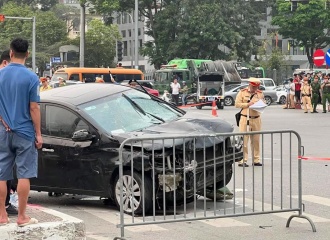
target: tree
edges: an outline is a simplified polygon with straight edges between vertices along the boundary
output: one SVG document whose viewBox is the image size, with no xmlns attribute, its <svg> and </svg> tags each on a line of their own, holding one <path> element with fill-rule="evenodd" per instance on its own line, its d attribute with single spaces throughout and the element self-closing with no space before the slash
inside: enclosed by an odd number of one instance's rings
<svg viewBox="0 0 330 240">
<path fill-rule="evenodd" d="M 58 18 L 62 20 L 67 23 L 67 33 L 68 33 L 73 30 L 74 26 L 79 26 L 80 22 L 80 11 L 77 7 L 69 6 L 62 4 L 57 4 L 51 8 L 51 10 L 56 16 Z"/>
<path fill-rule="evenodd" d="M 105 26 L 102 21 L 97 19 L 92 19 L 88 24 L 88 31 L 86 32 L 85 47 L 85 55 L 87 56 L 85 60 L 85 66 L 90 67 L 103 66 L 105 67 L 114 65 L 114 59 L 116 55 L 116 40 L 121 38 L 117 26 L 113 25 L 109 26 Z M 80 42 L 79 36 L 70 43 L 79 46 L 79 40 Z"/>
<path fill-rule="evenodd" d="M 145 17 L 145 21 L 147 28 L 147 33 L 153 40 L 146 43 L 142 49 L 142 54 L 148 56 L 156 67 L 174 57 L 228 59 L 234 54 L 242 59 L 248 59 L 257 47 L 259 42 L 255 39 L 254 34 L 259 27 L 258 23 L 261 17 L 260 8 L 264 11 L 267 3 L 263 1 L 227 0 L 167 0 L 159 1 L 141 0 L 139 3 L 139 11 L 141 16 Z M 130 11 L 134 10 L 134 0 L 91 0 L 98 12 L 105 13 L 113 13 L 113 11 Z M 222 45 L 231 50 L 226 52 L 218 47 Z"/>
<path fill-rule="evenodd" d="M 276 15 L 273 17 L 272 24 L 279 26 L 279 33 L 285 38 L 292 38 L 297 42 L 299 46 L 305 48 L 308 60 L 311 67 L 313 66 L 313 58 L 312 58 L 315 49 L 324 48 L 330 44 L 330 18 L 328 13 L 325 9 L 325 0 L 311 0 L 306 4 L 298 4 L 296 11 L 291 11 L 291 3 L 284 0 L 278 0 L 276 4 Z"/>
<path fill-rule="evenodd" d="M 1 13 L 8 16 L 29 17 L 36 16 L 36 56 L 37 66 L 42 69 L 45 59 L 49 59 L 54 53 L 44 54 L 47 52 L 47 48 L 52 45 L 59 42 L 67 40 L 66 33 L 66 24 L 55 16 L 54 13 L 47 11 L 39 11 L 41 10 L 33 11 L 30 6 L 24 5 L 18 5 L 13 2 L 9 2 L 1 8 Z M 0 24 L 1 31 L 0 34 L 0 49 L 8 49 L 11 40 L 15 38 L 20 37 L 27 39 L 32 47 L 32 21 L 8 19 L 4 22 Z M 31 59 L 28 59 L 27 63 L 31 62 Z"/>
</svg>

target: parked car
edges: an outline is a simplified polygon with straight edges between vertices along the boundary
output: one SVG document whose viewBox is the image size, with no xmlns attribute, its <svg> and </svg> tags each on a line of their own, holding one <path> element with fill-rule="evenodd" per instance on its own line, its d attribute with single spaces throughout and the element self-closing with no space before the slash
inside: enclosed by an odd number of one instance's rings
<svg viewBox="0 0 330 240">
<path fill-rule="evenodd" d="M 225 95 L 224 102 L 225 106 L 230 106 L 235 104 L 235 100 L 237 95 L 240 90 L 247 87 L 249 85 L 233 84 L 231 85 L 229 85 L 225 86 Z M 260 86 L 259 89 L 263 91 L 264 97 L 267 105 L 269 105 L 277 100 L 276 90 L 267 90 L 262 86 Z"/>
<path fill-rule="evenodd" d="M 279 104 L 283 104 L 282 105 L 286 103 L 287 94 L 286 90 L 284 86 L 279 86 L 281 87 L 278 87 L 274 90 L 276 90 L 277 98 L 276 102 Z"/>
<path fill-rule="evenodd" d="M 265 89 L 270 90 L 274 90 L 276 87 L 276 85 L 273 79 L 269 78 L 257 78 L 259 79 L 261 83 L 260 83 Z M 248 84 L 248 79 L 242 79 L 242 84 Z"/>
<path fill-rule="evenodd" d="M 130 184 L 123 180 L 131 177 L 131 145 L 124 147 L 123 160 L 125 169 L 123 179 L 119 179 L 118 169 L 119 153 L 119 146 L 125 140 L 131 137 L 150 135 L 159 136 L 163 133 L 170 134 L 179 134 L 184 137 L 199 133 L 208 134 L 233 132 L 233 125 L 223 120 L 204 116 L 199 118 L 180 109 L 156 97 L 130 87 L 111 84 L 90 83 L 57 88 L 50 91 L 42 92 L 40 105 L 42 121 L 41 126 L 44 143 L 38 154 L 38 178 L 31 180 L 31 190 L 51 192 L 92 195 L 112 199 L 119 208 L 120 196 L 119 187 L 121 182 Z M 144 166 L 152 166 L 152 153 L 157 152 L 154 159 L 156 166 L 152 172 L 149 167 L 144 170 L 144 183 L 150 187 L 152 179 L 159 179 L 159 175 L 166 173 L 166 179 L 184 179 L 183 174 L 187 174 L 193 168 L 196 175 L 196 191 L 204 190 L 204 183 L 208 188 L 212 188 L 216 177 L 217 187 L 223 187 L 229 182 L 232 175 L 232 164 L 242 158 L 242 146 L 241 141 L 228 137 L 213 137 L 204 143 L 202 138 L 185 138 L 185 141 L 166 141 L 162 144 L 154 144 L 154 152 L 149 144 L 144 145 L 134 142 L 134 163 L 145 161 Z M 128 204 L 124 206 L 124 212 L 140 214 L 143 210 L 147 213 L 151 209 L 154 199 L 150 190 L 143 192 L 140 164 L 134 164 L 133 179 L 138 194 L 133 196 L 135 204 Z M 177 196 L 173 199 L 173 190 L 166 192 L 166 199 L 170 202 L 176 199 L 178 203 L 183 201 L 183 180 L 179 180 L 176 191 Z M 173 166 L 163 166 L 163 154 L 168 158 L 172 157 L 174 148 L 177 165 Z M 186 199 L 194 197 L 193 184 L 186 178 Z M 162 185 L 156 180 L 155 185 L 155 191 L 157 200 L 162 198 Z M 216 172 L 207 170 L 206 175 L 202 166 L 206 163 L 207 169 L 213 169 L 216 163 Z M 124 198 L 132 197 L 124 190 Z M 206 162 L 203 161 L 206 152 Z M 186 149 L 185 156 L 182 149 Z M 224 173 L 226 177 L 224 182 Z"/>
<path fill-rule="evenodd" d="M 137 82 L 141 84 L 146 91 L 150 94 L 155 95 L 153 96 L 159 97 L 159 91 L 157 89 L 153 89 L 153 82 L 155 81 L 151 80 L 136 80 Z M 126 86 L 130 85 L 128 84 L 129 80 L 125 80 L 120 83 L 120 84 Z M 143 89 L 138 85 L 137 84 L 136 88 L 142 90 L 143 92 Z"/>
</svg>

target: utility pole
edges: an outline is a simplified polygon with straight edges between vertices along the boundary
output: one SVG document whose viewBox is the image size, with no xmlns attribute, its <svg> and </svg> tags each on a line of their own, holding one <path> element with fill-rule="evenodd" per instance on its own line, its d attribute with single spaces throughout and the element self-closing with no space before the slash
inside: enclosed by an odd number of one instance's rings
<svg viewBox="0 0 330 240">
<path fill-rule="evenodd" d="M 135 69 L 138 69 L 139 67 L 139 48 L 138 43 L 139 45 L 138 36 L 138 0 L 135 0 L 135 32 L 134 30 L 135 36 L 135 50 L 134 48 L 135 52 Z"/>
<path fill-rule="evenodd" d="M 82 1 L 80 4 L 81 7 L 80 12 L 80 49 L 79 54 L 80 52 L 79 61 L 79 67 L 84 67 L 84 63 L 85 47 L 85 3 Z"/>
</svg>

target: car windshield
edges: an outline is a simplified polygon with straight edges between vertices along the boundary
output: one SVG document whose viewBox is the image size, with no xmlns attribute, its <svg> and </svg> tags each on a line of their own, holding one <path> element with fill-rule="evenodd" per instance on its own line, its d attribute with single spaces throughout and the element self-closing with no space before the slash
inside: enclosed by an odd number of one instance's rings
<svg viewBox="0 0 330 240">
<path fill-rule="evenodd" d="M 145 93 L 133 89 L 92 101 L 79 106 L 79 108 L 90 116 L 93 120 L 110 134 L 121 133 L 141 130 L 155 124 L 159 124 L 177 119 L 183 115 L 182 113 L 169 105 L 160 101 L 157 101 Z"/>
</svg>

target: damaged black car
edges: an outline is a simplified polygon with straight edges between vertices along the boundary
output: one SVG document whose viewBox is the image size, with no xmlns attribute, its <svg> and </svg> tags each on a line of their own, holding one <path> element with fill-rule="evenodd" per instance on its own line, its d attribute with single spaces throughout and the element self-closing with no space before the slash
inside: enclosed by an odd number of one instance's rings
<svg viewBox="0 0 330 240">
<path fill-rule="evenodd" d="M 133 213 L 150 212 L 154 202 L 164 202 L 164 198 L 169 205 L 175 203 L 180 205 L 186 199 L 190 198 L 205 188 L 220 188 L 224 186 L 230 181 L 232 173 L 232 164 L 242 158 L 242 143 L 238 137 L 229 136 L 189 137 L 198 134 L 230 133 L 234 131 L 231 124 L 218 118 L 196 117 L 160 99 L 145 92 L 123 86 L 111 84 L 81 84 L 42 92 L 40 106 L 42 117 L 42 134 L 44 143 L 39 152 L 38 178 L 31 180 L 31 189 L 39 191 L 91 195 L 112 199 L 119 207 L 120 203 L 120 183 L 123 182 L 124 190 L 131 189 L 130 191 L 123 191 L 123 208 L 126 213 Z M 126 141 L 121 152 L 123 167 L 123 175 L 119 179 L 119 165 L 120 145 Z M 156 140 L 130 141 L 126 139 L 156 137 L 161 138 Z M 162 136 L 175 136 L 175 137 L 162 140 Z"/>
</svg>

